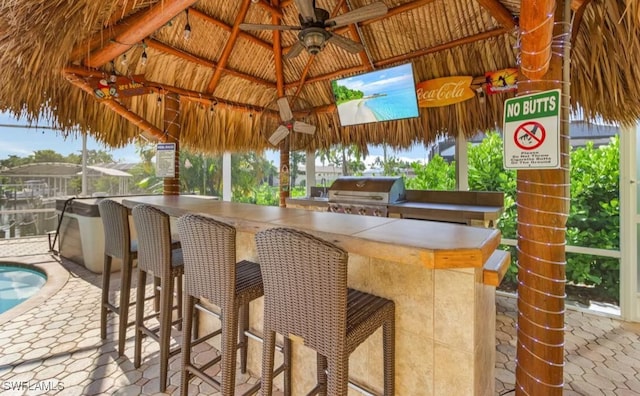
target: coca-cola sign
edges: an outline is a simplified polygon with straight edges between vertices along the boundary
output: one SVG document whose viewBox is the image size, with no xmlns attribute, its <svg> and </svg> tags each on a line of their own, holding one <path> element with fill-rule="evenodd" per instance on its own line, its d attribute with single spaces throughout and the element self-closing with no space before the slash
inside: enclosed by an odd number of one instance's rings
<svg viewBox="0 0 640 396">
<path fill-rule="evenodd" d="M 470 99 L 476 95 L 470 87 L 473 79 L 471 76 L 456 76 L 454 77 L 445 77 L 421 82 L 416 85 L 416 91 L 419 103 L 419 107 L 438 107 L 458 103 Z"/>
</svg>

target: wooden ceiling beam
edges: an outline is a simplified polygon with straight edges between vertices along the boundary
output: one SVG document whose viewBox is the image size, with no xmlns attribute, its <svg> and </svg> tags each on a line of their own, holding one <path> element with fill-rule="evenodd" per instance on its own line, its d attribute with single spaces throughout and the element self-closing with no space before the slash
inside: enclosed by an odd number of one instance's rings
<svg viewBox="0 0 640 396">
<path fill-rule="evenodd" d="M 201 92 L 185 89 L 170 85 L 146 80 L 143 84 L 153 92 L 158 94 L 173 93 L 180 95 L 181 99 L 185 99 L 208 105 L 214 105 L 218 108 L 224 109 L 228 109 L 236 111 L 257 112 L 265 110 L 264 108 L 224 100 L 208 94 Z M 76 66 L 71 66 L 63 68 L 63 75 L 66 77 L 73 76 L 73 80 L 81 80 L 82 83 L 85 83 L 83 78 L 89 77 L 100 78 L 108 78 L 108 73 L 99 70 L 83 68 Z M 82 87 L 87 92 L 94 96 L 93 89 L 87 85 Z M 73 84 L 80 86 L 77 82 Z"/>
<path fill-rule="evenodd" d="M 259 1 L 255 4 L 258 6 L 262 8 L 271 13 L 272 16 L 277 16 L 275 17 L 281 18 L 284 16 L 280 8 L 273 6 L 268 2 L 264 0 L 257 0 Z"/>
<path fill-rule="evenodd" d="M 182 51 L 153 39 L 148 39 L 144 41 L 148 47 L 177 57 L 206 67 L 215 68 L 219 66 L 214 62 L 191 54 L 184 51 Z M 223 68 L 223 72 L 245 80 L 272 88 L 276 87 L 274 83 L 230 68 Z"/>
<path fill-rule="evenodd" d="M 350 74 L 364 71 L 369 70 L 367 66 L 360 65 L 346 69 L 344 69 L 314 77 L 307 79 L 305 83 L 314 83 L 324 81 L 330 79 L 339 77 Z M 293 88 L 300 84 L 300 81 L 297 81 L 285 84 L 285 89 Z"/>
<path fill-rule="evenodd" d="M 138 19 L 125 30 L 99 50 L 95 51 L 84 61 L 84 65 L 90 67 L 98 68 L 125 52 L 130 48 L 157 30 L 185 9 L 198 0 L 165 0 L 148 9 L 142 18 Z"/>
<path fill-rule="evenodd" d="M 239 25 L 243 22 L 245 18 L 252 0 L 242 0 L 242 2 L 236 18 L 228 40 L 223 50 L 222 54 L 214 71 L 214 73 L 208 85 L 207 90 L 208 93 L 214 93 L 222 75 L 222 73 L 228 61 L 236 41 L 239 35 L 240 31 Z"/>
<path fill-rule="evenodd" d="M 93 51 L 113 39 L 118 35 L 129 29 L 130 25 L 135 23 L 145 15 L 148 10 L 141 10 L 121 21 L 117 24 L 109 27 L 97 32 L 74 48 L 70 56 L 70 61 L 77 61 L 81 59 L 86 55 L 87 56 Z"/>
<path fill-rule="evenodd" d="M 516 20 L 509 10 L 497 0 L 477 0 L 478 3 L 489 12 L 492 17 L 501 25 L 506 28 L 510 29 L 514 29 L 517 25 L 516 24 Z"/>
<path fill-rule="evenodd" d="M 202 12 L 193 8 L 189 8 L 189 15 L 198 17 L 228 32 L 232 32 L 233 27 Z M 241 38 L 245 39 L 262 47 L 269 50 L 272 50 L 272 44 L 262 40 L 255 36 L 241 30 L 238 34 Z"/>
<path fill-rule="evenodd" d="M 500 36 L 509 33 L 512 29 L 502 28 L 493 29 L 489 31 L 466 37 L 436 46 L 415 51 L 410 53 L 397 56 L 378 61 L 373 64 L 377 67 L 380 67 L 395 63 L 406 61 L 422 56 L 433 53 L 472 43 L 477 41 L 484 40 L 494 37 Z"/>
<path fill-rule="evenodd" d="M 137 114 L 126 108 L 125 106 L 113 99 L 106 99 L 98 101 L 132 123 L 143 131 L 161 140 L 166 138 L 165 134 L 158 128 Z M 83 90 L 95 99 L 94 88 L 78 75 L 74 73 L 69 69 L 64 69 L 62 73 L 65 78 L 73 85 Z"/>
<path fill-rule="evenodd" d="M 403 4 L 392 8 L 384 15 L 376 18 L 368 19 L 359 23 L 360 26 L 365 26 L 385 19 L 426 5 L 431 3 L 436 0 L 414 0 L 414 1 Z"/>
</svg>

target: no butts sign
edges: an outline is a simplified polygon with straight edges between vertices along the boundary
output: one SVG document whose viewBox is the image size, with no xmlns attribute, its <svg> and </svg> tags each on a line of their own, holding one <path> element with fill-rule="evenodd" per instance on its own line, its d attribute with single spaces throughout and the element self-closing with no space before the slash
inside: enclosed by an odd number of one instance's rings
<svg viewBox="0 0 640 396">
<path fill-rule="evenodd" d="M 505 101 L 504 116 L 504 169 L 554 169 L 560 167 L 560 90 L 552 90 L 533 94 L 510 98 Z"/>
</svg>

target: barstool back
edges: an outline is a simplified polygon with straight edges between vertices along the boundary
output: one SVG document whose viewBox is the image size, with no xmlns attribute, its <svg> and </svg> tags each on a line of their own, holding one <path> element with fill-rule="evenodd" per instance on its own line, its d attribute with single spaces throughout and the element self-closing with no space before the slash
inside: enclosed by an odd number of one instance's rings
<svg viewBox="0 0 640 396">
<path fill-rule="evenodd" d="M 235 297 L 236 281 L 236 231 L 234 227 L 214 219 L 192 214 L 187 214 L 178 219 L 177 225 L 182 239 L 182 245 L 185 262 L 185 293 L 198 298 L 203 297 L 223 309 L 231 308 Z"/>
<path fill-rule="evenodd" d="M 326 356 L 345 351 L 347 312 L 347 253 L 335 245 L 305 233 L 285 228 L 275 228 L 259 232 L 256 236 L 257 249 L 265 291 L 265 325 L 283 335 L 295 335 L 304 339 L 304 344 Z"/>
<path fill-rule="evenodd" d="M 168 215 L 160 210 L 147 205 L 137 205 L 132 209 L 132 213 L 138 235 L 138 266 L 145 271 L 150 272 L 159 277 L 164 276 L 169 276 L 169 272 L 171 268 L 171 257 L 172 253 L 171 242 L 170 220 Z"/>
<path fill-rule="evenodd" d="M 105 199 L 100 201 L 98 205 L 103 227 L 105 237 L 104 244 L 104 253 L 109 256 L 123 260 L 125 255 L 131 249 L 129 221 L 128 218 L 128 209 L 121 204 L 113 200 Z"/>
</svg>

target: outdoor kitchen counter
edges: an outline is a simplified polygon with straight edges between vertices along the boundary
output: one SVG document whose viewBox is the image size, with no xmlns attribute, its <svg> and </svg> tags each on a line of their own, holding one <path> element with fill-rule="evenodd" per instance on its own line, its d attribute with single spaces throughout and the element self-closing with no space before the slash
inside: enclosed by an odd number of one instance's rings
<svg viewBox="0 0 640 396">
<path fill-rule="evenodd" d="M 237 230 L 237 259 L 257 259 L 254 236 L 257 231 L 273 227 L 289 227 L 305 231 L 332 242 L 349 252 L 349 286 L 392 299 L 396 305 L 396 395 L 488 395 L 494 393 L 495 339 L 495 287 L 484 282 L 483 266 L 495 260 L 500 234 L 499 230 L 436 222 L 343 214 L 205 200 L 181 196 L 141 196 L 123 199 L 123 204 L 132 207 L 140 203 L 153 205 L 174 216 L 190 213 L 200 213 L 234 225 Z M 350 361 L 350 376 L 355 382 L 364 384 L 378 391 L 382 388 L 382 363 L 381 330 L 352 353 Z M 315 382 L 315 354 L 302 345 L 294 344 L 293 367 L 293 394 L 305 394 Z M 255 375 L 259 374 L 262 350 L 260 344 L 252 342 L 250 346 L 249 370 Z M 262 299 L 252 303 L 251 330 L 261 335 L 262 323 Z M 201 326 L 215 326 L 205 321 Z"/>
</svg>

